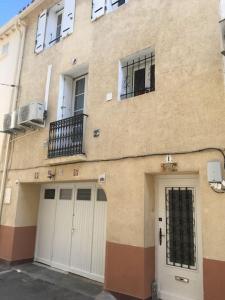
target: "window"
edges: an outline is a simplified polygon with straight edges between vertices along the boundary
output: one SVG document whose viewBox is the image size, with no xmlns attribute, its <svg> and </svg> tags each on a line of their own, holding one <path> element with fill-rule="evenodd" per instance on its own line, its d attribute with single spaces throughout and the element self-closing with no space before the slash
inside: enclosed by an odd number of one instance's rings
<svg viewBox="0 0 225 300">
<path fill-rule="evenodd" d="M 97 201 L 107 201 L 107 198 L 104 190 L 102 189 L 97 189 Z"/>
<path fill-rule="evenodd" d="M 44 199 L 48 199 L 46 200 L 51 199 L 55 199 L 55 189 L 45 189 L 44 195 Z"/>
<path fill-rule="evenodd" d="M 62 0 L 50 8 L 43 11 L 39 16 L 38 20 L 36 38 L 35 49 L 35 53 L 39 53 L 45 49 L 52 46 L 56 43 L 59 42 L 61 38 L 64 38 L 69 35 L 73 33 L 74 26 L 75 10 L 75 0 Z"/>
<path fill-rule="evenodd" d="M 85 113 L 85 106 L 87 91 L 87 80 L 88 66 L 84 65 L 82 68 L 82 73 L 75 71 L 73 75 L 69 76 L 70 75 L 61 75 L 60 80 L 59 92 L 58 105 L 57 119 L 60 120 L 71 117 L 80 115 Z"/>
<path fill-rule="evenodd" d="M 85 122 L 87 115 L 85 114 L 86 82 L 88 68 L 88 65 L 83 65 L 81 69 L 81 65 L 78 69 L 72 70 L 74 71 L 70 76 L 65 74 L 60 76 L 59 93 L 57 113 L 57 121 L 50 123 L 49 139 L 48 156 L 49 158 L 65 156 L 80 155 L 85 153 L 84 145 L 85 131 Z M 82 68 L 82 74 L 87 74 L 85 75 L 79 76 Z"/>
<path fill-rule="evenodd" d="M 85 77 L 78 79 L 74 79 L 73 77 L 65 75 L 66 76 L 61 76 L 60 81 L 60 88 L 59 86 L 60 92 L 58 102 L 58 108 L 57 119 L 59 120 L 71 117 L 80 114 L 84 113 L 84 109 L 85 87 Z"/>
<path fill-rule="evenodd" d="M 128 0 L 92 0 L 92 20 L 94 20 L 104 15 L 106 11 L 107 12 L 110 12 L 116 9 L 124 4 L 128 2 Z"/>
<path fill-rule="evenodd" d="M 56 36 L 56 41 L 57 43 L 60 39 L 61 35 L 62 21 L 62 16 L 64 15 L 60 14 L 57 16 L 57 21 Z"/>
<path fill-rule="evenodd" d="M 77 192 L 77 200 L 82 201 L 82 200 L 85 201 L 91 201 L 91 189 L 78 189 Z"/>
<path fill-rule="evenodd" d="M 128 57 L 122 60 L 121 60 L 119 68 L 119 97 L 121 100 L 151 92 L 155 90 L 155 57 L 154 52 L 148 49 L 142 51 Z"/>
<path fill-rule="evenodd" d="M 72 198 L 72 191 L 74 190 L 70 189 L 60 189 L 60 195 L 59 199 L 62 200 L 71 200 Z"/>
</svg>

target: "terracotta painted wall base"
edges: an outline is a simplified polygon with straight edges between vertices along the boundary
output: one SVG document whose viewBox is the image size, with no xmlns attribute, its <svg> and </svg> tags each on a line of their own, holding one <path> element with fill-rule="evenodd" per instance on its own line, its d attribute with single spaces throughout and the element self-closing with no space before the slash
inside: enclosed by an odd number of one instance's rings
<svg viewBox="0 0 225 300">
<path fill-rule="evenodd" d="M 144 248 L 125 245 L 107 242 L 106 253 L 106 260 L 105 283 L 105 289 L 112 292 L 118 293 L 119 297 L 121 297 L 117 299 L 148 299 L 151 295 L 151 284 L 154 279 L 155 269 L 155 251 L 154 247 L 150 248 Z M 125 297 L 130 296 L 127 298 Z"/>
<path fill-rule="evenodd" d="M 10 262 L 16 262 L 20 261 L 31 260 L 34 256 L 35 243 L 36 231 L 36 226 L 22 227 L 13 227 L 0 225 L 0 259 Z"/>
</svg>

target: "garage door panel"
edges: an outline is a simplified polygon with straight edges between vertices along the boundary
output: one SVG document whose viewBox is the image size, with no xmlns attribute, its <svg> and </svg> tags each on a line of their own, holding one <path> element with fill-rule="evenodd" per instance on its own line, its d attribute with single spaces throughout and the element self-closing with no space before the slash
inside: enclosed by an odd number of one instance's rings
<svg viewBox="0 0 225 300">
<path fill-rule="evenodd" d="M 73 203 L 73 187 L 63 187 L 59 189 L 59 197 L 57 201 L 56 215 L 55 222 L 55 227 L 53 245 L 53 250 L 52 265 L 65 270 L 68 269 L 69 262 L 70 256 L 71 234 L 72 228 Z"/>
<path fill-rule="evenodd" d="M 96 189 L 95 184 L 69 184 L 47 185 L 42 190 L 42 196 L 40 201 L 38 223 L 36 250 L 36 260 L 60 269 L 73 272 L 79 275 L 103 282 L 104 278 L 105 252 L 106 230 L 106 222 L 107 202 L 105 192 L 101 189 Z"/>
<path fill-rule="evenodd" d="M 85 272 L 90 272 L 91 266 L 91 255 L 92 239 L 93 217 L 94 201 L 93 203 L 91 187 L 90 189 L 84 188 L 86 189 L 77 189 L 77 196 L 75 202 L 74 210 L 73 231 L 72 237 L 71 258 L 71 268 L 75 270 L 81 270 Z"/>
<path fill-rule="evenodd" d="M 55 216 L 56 202 L 56 189 L 52 188 L 46 188 L 42 190 L 42 194 L 39 205 L 38 225 L 37 234 L 36 247 L 36 251 L 35 256 L 37 261 L 43 262 L 47 264 L 51 262 L 52 250 L 52 243 L 54 231 Z"/>
<path fill-rule="evenodd" d="M 99 201 L 97 200 L 95 204 L 94 214 L 93 239 L 92 254 L 92 258 L 91 273 L 96 274 L 100 276 L 104 277 L 105 256 L 105 252 L 106 230 L 106 216 L 107 202 L 105 201 Z"/>
</svg>

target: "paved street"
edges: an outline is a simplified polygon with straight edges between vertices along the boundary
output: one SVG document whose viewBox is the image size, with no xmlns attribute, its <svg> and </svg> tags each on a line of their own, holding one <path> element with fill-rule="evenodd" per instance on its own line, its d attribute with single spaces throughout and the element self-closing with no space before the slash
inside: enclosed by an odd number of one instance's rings
<svg viewBox="0 0 225 300">
<path fill-rule="evenodd" d="M 32 263 L 11 267 L 1 263 L 0 266 L 0 299 L 3 300 L 64 300 L 93 300 L 102 290 L 102 285 L 100 284 L 84 278 L 70 274 L 66 274 L 38 265 Z"/>
</svg>

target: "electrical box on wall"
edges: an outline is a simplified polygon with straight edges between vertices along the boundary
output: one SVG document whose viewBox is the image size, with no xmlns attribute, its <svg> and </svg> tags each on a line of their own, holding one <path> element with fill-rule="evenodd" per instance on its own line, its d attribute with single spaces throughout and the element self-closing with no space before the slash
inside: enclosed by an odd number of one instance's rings
<svg viewBox="0 0 225 300">
<path fill-rule="evenodd" d="M 213 161 L 209 161 L 208 164 L 208 182 L 211 183 L 221 183 L 223 180 L 221 164 L 221 162 L 217 160 Z"/>
<path fill-rule="evenodd" d="M 113 97 L 112 92 L 110 92 L 106 94 L 106 101 L 111 101 Z"/>
</svg>

